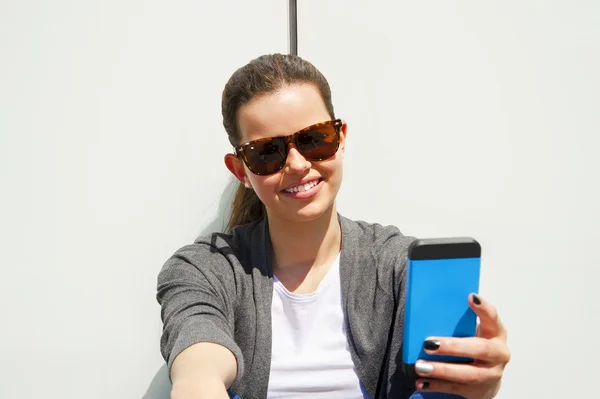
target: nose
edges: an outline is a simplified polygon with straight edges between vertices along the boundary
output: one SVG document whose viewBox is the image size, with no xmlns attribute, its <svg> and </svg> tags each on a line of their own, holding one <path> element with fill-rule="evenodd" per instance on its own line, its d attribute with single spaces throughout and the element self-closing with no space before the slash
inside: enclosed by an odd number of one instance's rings
<svg viewBox="0 0 600 399">
<path fill-rule="evenodd" d="M 290 145 L 287 158 L 285 167 L 285 171 L 290 174 L 302 174 L 312 166 L 311 162 L 306 159 L 302 155 L 294 145 Z"/>
</svg>

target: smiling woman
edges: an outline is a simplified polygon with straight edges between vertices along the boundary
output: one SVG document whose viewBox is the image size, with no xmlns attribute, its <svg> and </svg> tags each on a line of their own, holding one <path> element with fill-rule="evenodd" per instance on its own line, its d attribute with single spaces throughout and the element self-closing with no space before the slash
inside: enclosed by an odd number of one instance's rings
<svg viewBox="0 0 600 399">
<path fill-rule="evenodd" d="M 419 391 L 455 393 L 470 399 L 494 398 L 499 388 L 503 369 L 509 358 L 504 329 L 492 306 L 480 297 L 472 296 L 468 301 L 481 320 L 480 337 L 457 340 L 440 337 L 425 342 L 425 350 L 477 359 L 473 364 L 454 365 L 434 363 L 420 364 L 417 371 L 421 377 L 417 381 L 404 373 L 400 365 L 407 248 L 413 238 L 403 236 L 396 227 L 348 220 L 336 211 L 336 198 L 342 182 L 348 124 L 335 117 L 328 82 L 313 65 L 295 55 L 263 55 L 235 72 L 224 89 L 222 103 L 223 123 L 235 152 L 224 156 L 225 165 L 240 183 L 230 218 L 229 233 L 201 237 L 192 245 L 186 246 L 169 259 L 159 275 L 158 294 L 164 325 L 161 348 L 173 381 L 172 398 L 224 398 L 236 394 L 243 398 L 335 398 L 407 398 Z"/>
</svg>

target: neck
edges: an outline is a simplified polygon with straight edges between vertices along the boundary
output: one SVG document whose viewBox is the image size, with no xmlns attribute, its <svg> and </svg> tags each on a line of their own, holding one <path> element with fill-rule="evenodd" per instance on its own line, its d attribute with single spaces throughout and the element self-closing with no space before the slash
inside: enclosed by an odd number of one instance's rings
<svg viewBox="0 0 600 399">
<path fill-rule="evenodd" d="M 341 229 L 339 224 L 335 204 L 318 219 L 307 222 L 295 222 L 276 217 L 269 217 L 269 232 L 274 251 L 273 266 L 274 271 L 295 268 L 307 270 L 315 266 L 327 265 L 336 258 L 341 248 Z"/>
</svg>

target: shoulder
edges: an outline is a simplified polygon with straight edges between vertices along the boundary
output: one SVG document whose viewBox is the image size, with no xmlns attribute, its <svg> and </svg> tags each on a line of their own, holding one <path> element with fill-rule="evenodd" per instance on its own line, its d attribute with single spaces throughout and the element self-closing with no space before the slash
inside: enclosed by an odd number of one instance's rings
<svg viewBox="0 0 600 399">
<path fill-rule="evenodd" d="M 406 269 L 409 245 L 415 238 L 403 235 L 397 226 L 351 220 L 340 216 L 340 222 L 342 229 L 342 261 L 346 266 L 346 272 L 342 277 L 349 279 L 363 294 L 370 291 L 375 292 L 379 289 L 383 291 L 390 300 L 389 305 L 399 298 L 403 281 L 406 275 Z"/>
<path fill-rule="evenodd" d="M 342 228 L 342 232 L 361 247 L 370 249 L 377 253 L 383 254 L 390 253 L 405 255 L 411 242 L 416 238 L 404 235 L 399 228 L 393 225 L 384 225 L 377 223 L 371 223 L 360 220 L 353 220 L 340 216 L 340 221 Z"/>
<path fill-rule="evenodd" d="M 391 225 L 384 225 L 377 223 L 370 223 L 363 221 L 356 221 L 340 217 L 342 228 L 343 241 L 342 248 L 344 248 L 344 240 L 346 245 L 347 260 L 353 270 L 359 270 L 363 273 L 376 276 L 377 283 L 391 298 L 392 294 L 397 297 L 400 293 L 401 283 L 405 280 L 409 246 L 416 238 L 402 234 L 398 227 Z"/>
<path fill-rule="evenodd" d="M 187 269 L 189 273 L 214 274 L 223 276 L 233 274 L 244 269 L 244 265 L 251 264 L 251 253 L 250 248 L 257 239 L 256 232 L 261 222 L 240 226 L 227 233 L 214 233 L 198 237 L 192 244 L 181 247 L 166 261 L 161 271 L 161 275 L 169 274 L 173 272 L 180 274 L 182 269 Z"/>
</svg>

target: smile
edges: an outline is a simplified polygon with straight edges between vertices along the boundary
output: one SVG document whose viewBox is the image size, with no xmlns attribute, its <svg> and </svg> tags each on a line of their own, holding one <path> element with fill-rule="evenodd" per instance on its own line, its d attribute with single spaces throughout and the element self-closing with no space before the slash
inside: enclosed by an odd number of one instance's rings
<svg viewBox="0 0 600 399">
<path fill-rule="evenodd" d="M 317 185 L 320 181 L 320 179 L 317 179 L 310 181 L 300 185 L 288 188 L 283 190 L 283 192 L 291 193 L 295 193 L 308 191 Z"/>
</svg>

